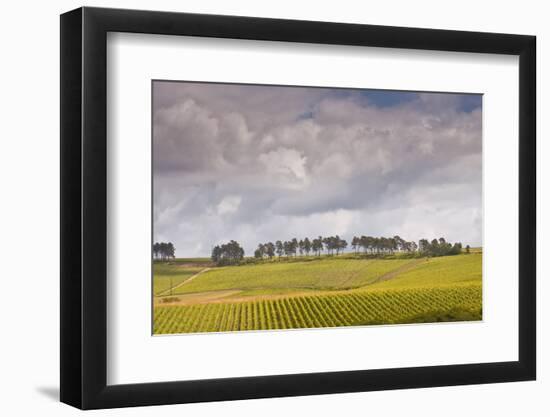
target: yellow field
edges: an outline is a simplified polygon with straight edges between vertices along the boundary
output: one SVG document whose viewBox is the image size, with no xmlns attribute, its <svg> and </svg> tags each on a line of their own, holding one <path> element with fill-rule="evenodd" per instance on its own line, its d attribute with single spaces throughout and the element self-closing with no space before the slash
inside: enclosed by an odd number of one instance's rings
<svg viewBox="0 0 550 417">
<path fill-rule="evenodd" d="M 292 262 L 275 261 L 258 264 L 217 268 L 196 262 L 165 264 L 155 264 L 154 291 L 162 296 L 155 297 L 154 318 L 154 334 L 327 327 L 356 325 L 481 320 L 482 314 L 482 293 L 481 289 L 482 257 L 481 251 L 470 254 L 433 258 L 403 259 L 358 259 L 352 256 L 309 258 Z M 167 296 L 166 280 L 172 275 L 172 296 Z"/>
</svg>

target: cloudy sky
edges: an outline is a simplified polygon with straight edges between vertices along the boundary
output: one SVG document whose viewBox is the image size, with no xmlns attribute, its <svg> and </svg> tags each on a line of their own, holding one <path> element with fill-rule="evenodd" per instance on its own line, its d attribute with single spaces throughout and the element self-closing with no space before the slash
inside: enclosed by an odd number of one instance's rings
<svg viewBox="0 0 550 417">
<path fill-rule="evenodd" d="M 439 237 L 476 246 L 482 244 L 482 123 L 480 95 L 444 94 L 322 88 L 245 85 L 154 81 L 153 86 L 153 119 L 154 241 L 173 241 L 178 257 L 210 256 L 212 246 L 233 239 L 241 243 L 249 256 L 259 242 L 337 234 L 349 240 L 355 235 L 400 236 L 408 240 Z"/>
</svg>

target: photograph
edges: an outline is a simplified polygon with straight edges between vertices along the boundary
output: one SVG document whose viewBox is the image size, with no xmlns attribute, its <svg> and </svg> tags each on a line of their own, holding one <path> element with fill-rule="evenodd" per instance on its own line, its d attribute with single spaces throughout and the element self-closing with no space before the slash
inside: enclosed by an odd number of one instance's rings
<svg viewBox="0 0 550 417">
<path fill-rule="evenodd" d="M 167 80 L 151 80 L 152 195 L 151 290 L 152 335 L 333 328 L 340 327 L 482 321 L 483 217 L 483 168 L 482 123 L 483 95 L 475 92 L 404 91 L 334 86 L 301 86 Z"/>
<path fill-rule="evenodd" d="M 503 10 L 495 27 L 494 10 L 455 9 L 446 23 L 413 6 L 404 20 L 378 2 L 367 9 L 339 6 L 336 14 L 293 3 L 292 10 L 260 13 L 240 7 L 179 10 L 128 9 L 87 6 L 64 10 L 51 40 L 58 49 L 55 65 L 44 66 L 57 82 L 33 82 L 33 87 L 58 90 L 38 96 L 59 98 L 59 106 L 48 106 L 34 124 L 27 111 L 18 127 L 25 139 L 6 142 L 23 143 L 25 165 L 12 157 L 11 177 L 27 172 L 29 186 L 19 188 L 12 205 L 24 213 L 51 195 L 59 232 L 20 232 L 21 221 L 7 235 L 10 249 L 18 235 L 29 244 L 38 235 L 50 249 L 52 238 L 59 237 L 59 256 L 35 251 L 59 270 L 59 285 L 46 284 L 36 295 L 50 307 L 28 310 L 31 324 L 14 333 L 19 348 L 33 343 L 23 333 L 42 340 L 53 337 L 50 351 L 30 369 L 52 377 L 43 381 L 14 367 L 15 379 L 38 384 L 35 397 L 47 397 L 58 386 L 59 401 L 80 410 L 130 407 L 137 412 L 158 405 L 172 414 L 207 403 L 235 404 L 240 417 L 247 406 L 251 415 L 266 413 L 261 398 L 280 405 L 292 398 L 288 411 L 361 409 L 403 414 L 432 403 L 435 416 L 463 389 L 472 399 L 457 403 L 455 415 L 465 415 L 473 403 L 488 405 L 482 411 L 535 415 L 543 402 L 537 346 L 541 338 L 537 299 L 537 252 L 540 232 L 540 154 L 537 150 L 540 38 L 550 27 L 527 7 Z M 58 194 L 36 185 L 45 170 L 33 169 L 37 158 L 57 167 Z M 44 37 L 31 34 L 29 47 L 14 46 L 28 68 L 36 70 L 35 44 Z M 49 126 L 59 129 L 59 146 L 49 146 L 44 133 L 29 135 L 24 127 Z M 50 226 L 40 208 L 24 219 Z M 36 138 L 44 152 L 28 152 L 28 137 Z M 31 401 L 15 396 L 13 409 Z M 318 405 L 325 396 L 339 406 Z"/>
</svg>

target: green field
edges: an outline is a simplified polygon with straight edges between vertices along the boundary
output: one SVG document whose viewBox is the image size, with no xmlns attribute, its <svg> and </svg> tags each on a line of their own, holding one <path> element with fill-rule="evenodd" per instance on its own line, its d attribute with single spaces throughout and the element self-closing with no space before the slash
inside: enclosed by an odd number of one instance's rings
<svg viewBox="0 0 550 417">
<path fill-rule="evenodd" d="M 178 259 L 169 263 L 154 262 L 154 334 L 327 327 L 355 325 L 482 320 L 482 293 L 481 289 L 482 251 L 476 253 L 432 258 L 394 259 L 361 259 L 351 256 L 298 258 L 292 262 L 275 260 L 256 264 L 222 267 L 213 267 L 207 259 Z"/>
<path fill-rule="evenodd" d="M 160 295 L 184 281 L 188 278 L 204 269 L 199 266 L 183 267 L 178 264 L 156 263 L 154 265 L 154 272 L 153 291 L 156 296 Z"/>
</svg>

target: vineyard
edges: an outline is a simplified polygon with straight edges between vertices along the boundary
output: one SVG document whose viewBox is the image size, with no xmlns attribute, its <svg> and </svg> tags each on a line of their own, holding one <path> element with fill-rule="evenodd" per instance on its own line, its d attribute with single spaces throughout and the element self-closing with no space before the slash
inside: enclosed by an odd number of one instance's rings
<svg viewBox="0 0 550 417">
<path fill-rule="evenodd" d="M 187 285 L 181 277 L 183 284 L 173 291 L 180 296 L 155 300 L 153 330 L 155 334 L 213 332 L 328 327 L 360 325 L 449 321 L 482 320 L 481 270 L 482 254 L 474 254 L 418 260 L 375 260 L 337 259 L 311 263 L 296 263 L 217 268 L 203 273 Z M 169 274 L 160 275 L 165 279 Z M 217 293 L 219 298 L 212 298 Z"/>
<path fill-rule="evenodd" d="M 343 259 L 332 260 L 325 258 L 319 261 L 297 262 L 275 262 L 267 264 L 237 267 L 233 266 L 214 268 L 201 278 L 177 289 L 175 293 L 180 294 L 194 293 L 206 291 L 225 290 L 237 288 L 244 291 L 262 289 L 343 289 L 356 288 L 368 284 L 384 274 L 415 261 L 407 260 L 371 260 Z"/>
</svg>

